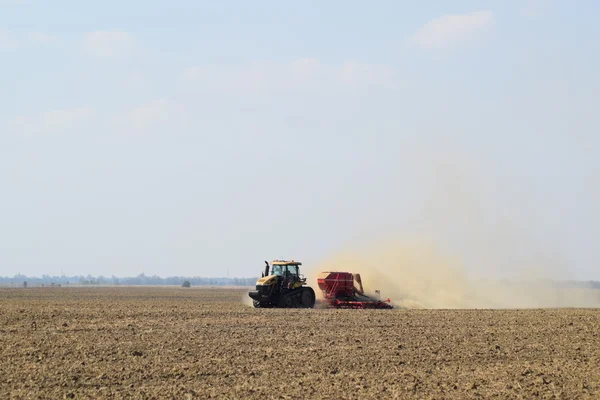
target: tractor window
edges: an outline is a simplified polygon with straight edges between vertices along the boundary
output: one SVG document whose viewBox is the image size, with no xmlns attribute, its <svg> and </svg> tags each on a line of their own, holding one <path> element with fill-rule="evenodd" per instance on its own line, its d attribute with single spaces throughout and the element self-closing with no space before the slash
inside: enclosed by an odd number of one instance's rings
<svg viewBox="0 0 600 400">
<path fill-rule="evenodd" d="M 283 266 L 279 265 L 273 265 L 271 275 L 279 275 L 279 276 L 283 275 Z"/>
<path fill-rule="evenodd" d="M 294 276 L 298 274 L 297 267 L 298 266 L 292 265 L 288 265 L 288 270 L 290 274 L 294 275 Z"/>
</svg>

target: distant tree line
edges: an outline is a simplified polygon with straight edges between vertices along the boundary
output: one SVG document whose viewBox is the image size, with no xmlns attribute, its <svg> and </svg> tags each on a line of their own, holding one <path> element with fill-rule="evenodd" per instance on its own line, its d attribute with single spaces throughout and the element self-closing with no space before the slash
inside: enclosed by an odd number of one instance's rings
<svg viewBox="0 0 600 400">
<path fill-rule="evenodd" d="M 183 282 L 188 281 L 191 286 L 254 286 L 258 278 L 254 277 L 250 278 L 240 278 L 220 277 L 216 278 L 202 277 L 192 277 L 176 276 L 163 278 L 157 275 L 147 276 L 142 273 L 135 277 L 117 277 L 113 275 L 112 277 L 86 275 L 74 276 L 57 276 L 43 275 L 40 277 L 31 277 L 20 274 L 10 277 L 0 277 L 0 284 L 6 285 L 30 286 L 35 285 L 61 286 L 70 285 L 123 285 L 127 286 L 162 285 L 172 285 L 181 286 Z"/>
<path fill-rule="evenodd" d="M 97 285 L 152 286 L 170 285 L 181 286 L 184 282 L 188 282 L 192 286 L 254 286 L 258 277 L 242 278 L 220 277 L 216 278 L 175 276 L 163 278 L 157 275 L 147 276 L 143 273 L 135 277 L 119 277 L 113 276 L 109 277 L 101 276 L 82 275 L 68 276 L 57 276 L 43 275 L 40 277 L 31 277 L 20 274 L 10 277 L 0 277 L 0 285 L 25 286 L 34 286 Z M 559 288 L 591 288 L 600 289 L 600 281 L 584 281 L 566 280 L 562 281 L 546 280 L 540 281 L 498 281 L 510 286 L 515 285 L 521 285 L 542 284 L 552 286 Z"/>
<path fill-rule="evenodd" d="M 566 281 L 555 281 L 553 282 L 555 286 L 560 287 L 566 287 L 587 288 L 600 289 L 600 281 L 581 281 L 570 280 Z"/>
</svg>

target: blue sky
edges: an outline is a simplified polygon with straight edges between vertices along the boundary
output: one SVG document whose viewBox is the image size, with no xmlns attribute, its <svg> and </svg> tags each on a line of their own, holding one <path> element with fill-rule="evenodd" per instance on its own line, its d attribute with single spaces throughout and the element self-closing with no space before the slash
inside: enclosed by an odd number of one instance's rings
<svg viewBox="0 0 600 400">
<path fill-rule="evenodd" d="M 595 1 L 441 1 L 417 2 L 380 1 L 372 5 L 356 1 L 300 2 L 256 1 L 155 1 L 101 2 L 0 0 L 0 212 L 0 275 L 57 273 L 193 275 L 256 275 L 264 259 L 284 257 L 317 264 L 334 253 L 393 236 L 398 241 L 429 241 L 443 252 L 458 257 L 473 275 L 500 276 L 531 267 L 575 279 L 599 279 L 600 183 L 598 94 L 600 90 L 597 17 L 600 7 Z"/>
</svg>

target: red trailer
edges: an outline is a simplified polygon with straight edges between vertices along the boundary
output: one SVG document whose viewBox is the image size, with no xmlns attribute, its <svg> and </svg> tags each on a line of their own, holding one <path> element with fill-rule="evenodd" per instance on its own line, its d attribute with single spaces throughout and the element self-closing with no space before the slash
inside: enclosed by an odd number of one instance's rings
<svg viewBox="0 0 600 400">
<path fill-rule="evenodd" d="M 367 296 L 364 292 L 360 274 L 353 274 L 349 272 L 329 271 L 319 273 L 317 280 L 318 285 L 323 293 L 324 301 L 327 306 L 331 308 L 361 308 L 392 309 L 393 307 L 389 298 L 385 301 Z"/>
</svg>

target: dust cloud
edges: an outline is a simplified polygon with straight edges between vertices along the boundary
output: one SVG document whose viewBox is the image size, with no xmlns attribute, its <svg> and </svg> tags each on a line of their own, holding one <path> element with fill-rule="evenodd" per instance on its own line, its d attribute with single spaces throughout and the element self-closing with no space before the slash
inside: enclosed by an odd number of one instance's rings
<svg viewBox="0 0 600 400">
<path fill-rule="evenodd" d="M 254 307 L 252 297 L 251 299 L 248 295 L 248 292 L 244 292 L 241 297 L 241 303 L 246 306 L 249 307 Z"/>
<path fill-rule="evenodd" d="M 510 281 L 472 279 L 458 259 L 443 254 L 430 243 L 405 243 L 393 243 L 377 244 L 363 250 L 343 251 L 325 260 L 309 272 L 311 282 L 316 282 L 316 271 L 348 271 L 354 273 L 360 273 L 365 291 L 373 297 L 378 289 L 382 299 L 390 298 L 395 307 L 402 308 L 452 309 L 513 308 L 584 307 L 600 307 L 600 290 L 589 288 L 559 287 L 550 281 L 536 280 Z"/>
<path fill-rule="evenodd" d="M 547 205 L 545 199 L 540 203 L 527 187 L 517 186 L 512 178 L 495 171 L 482 161 L 448 146 L 442 151 L 420 151 L 411 162 L 415 165 L 411 172 L 417 181 L 406 188 L 400 181 L 396 185 L 404 188 L 408 195 L 420 190 L 417 205 L 409 209 L 401 206 L 388 205 L 386 226 L 379 231 L 372 229 L 316 264 L 305 270 L 309 282 L 316 283 L 317 272 L 338 270 L 361 274 L 365 291 L 372 294 L 376 290 L 380 291 L 382 300 L 389 298 L 397 307 L 416 308 L 532 308 L 563 307 L 600 307 L 600 289 L 559 286 L 557 282 L 571 279 L 570 265 L 566 257 L 569 238 L 561 228 L 564 216 L 553 217 L 543 206 Z M 406 213 L 415 216 L 412 220 L 406 218 Z"/>
</svg>

